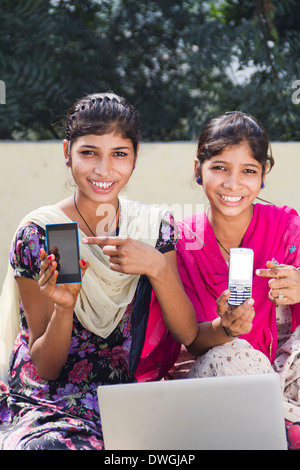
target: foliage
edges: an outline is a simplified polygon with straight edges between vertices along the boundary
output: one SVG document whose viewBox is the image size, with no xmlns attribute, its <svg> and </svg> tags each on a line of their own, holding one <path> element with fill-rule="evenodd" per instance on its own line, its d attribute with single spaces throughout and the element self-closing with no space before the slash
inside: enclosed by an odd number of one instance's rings
<svg viewBox="0 0 300 470">
<path fill-rule="evenodd" d="M 0 105 L 0 139 L 49 139 L 63 137 L 61 120 L 72 103 L 86 93 L 111 90 L 124 95 L 136 106 L 141 116 L 144 140 L 177 140 L 196 139 L 207 119 L 229 109 L 237 109 L 257 115 L 268 130 L 272 140 L 299 140 L 298 130 L 300 122 L 299 106 L 292 102 L 292 82 L 300 79 L 299 62 L 300 28 L 299 24 L 300 4 L 294 0 L 275 2 L 268 0 L 220 0 L 216 1 L 194 0 L 148 0 L 142 3 L 135 0 L 20 0 L 16 2 L 2 0 L 0 4 L 1 29 L 0 38 L 0 79 L 6 83 L 6 105 Z"/>
<path fill-rule="evenodd" d="M 112 58 L 101 37 L 101 32 L 95 32 L 94 22 L 98 7 L 87 0 L 67 2 L 56 2 L 55 8 L 51 6 L 51 2 L 44 0 L 21 0 L 17 2 L 2 0 L 0 7 L 1 19 L 4 26 L 1 32 L 0 64 L 2 73 L 1 79 L 5 81 L 7 93 L 6 99 L 7 105 L 0 109 L 1 126 L 0 131 L 2 136 L 13 136 L 12 132 L 18 136 L 30 137 L 30 130 L 34 137 L 45 138 L 59 135 L 59 130 L 51 125 L 51 119 L 55 120 L 65 114 L 66 110 L 75 99 L 91 89 L 105 88 L 109 86 L 110 76 L 107 72 L 107 64 L 111 64 Z M 102 68 L 101 79 L 98 71 Z M 100 41 L 104 47 L 99 48 Z M 111 66 L 109 72 L 113 71 Z"/>
<path fill-rule="evenodd" d="M 227 28 L 231 29 L 235 35 L 235 39 L 232 43 L 232 55 L 236 57 L 240 70 L 247 70 L 250 65 L 253 72 L 245 82 L 237 84 L 234 90 L 235 98 L 235 107 L 256 115 L 267 129 L 270 136 L 273 140 L 299 140 L 299 132 L 300 118 L 299 105 L 292 103 L 293 83 L 300 78 L 300 65 L 298 60 L 300 53 L 300 29 L 299 24 L 300 4 L 293 0 L 285 0 L 278 2 L 267 0 L 229 0 L 221 4 L 218 13 Z"/>
</svg>

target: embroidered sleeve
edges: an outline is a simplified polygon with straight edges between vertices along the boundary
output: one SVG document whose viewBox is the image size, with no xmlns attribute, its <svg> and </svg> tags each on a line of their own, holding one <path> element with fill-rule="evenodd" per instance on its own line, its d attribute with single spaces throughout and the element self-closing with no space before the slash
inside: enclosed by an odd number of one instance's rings
<svg viewBox="0 0 300 470">
<path fill-rule="evenodd" d="M 166 217 L 162 221 L 160 226 L 159 235 L 157 242 L 156 247 L 160 252 L 165 253 L 169 251 L 175 250 L 176 241 L 177 237 L 176 232 L 176 224 L 173 215 L 169 212 Z"/>
<path fill-rule="evenodd" d="M 30 278 L 35 280 L 39 280 L 39 273 L 40 265 L 39 252 L 40 248 L 45 248 L 45 233 L 43 229 L 32 223 L 30 223 L 23 227 L 18 231 L 12 246 L 10 254 L 10 262 L 14 270 L 14 277 L 23 277 Z"/>
</svg>

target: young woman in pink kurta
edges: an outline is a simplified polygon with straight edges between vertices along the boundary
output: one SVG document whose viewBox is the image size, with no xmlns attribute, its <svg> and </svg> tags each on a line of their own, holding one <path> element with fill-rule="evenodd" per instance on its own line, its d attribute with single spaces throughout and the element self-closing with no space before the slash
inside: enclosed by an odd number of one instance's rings
<svg viewBox="0 0 300 470">
<path fill-rule="evenodd" d="M 300 378 L 300 348 L 294 348 L 300 337 L 300 275 L 300 219 L 296 211 L 288 207 L 277 207 L 271 204 L 257 204 L 256 199 L 264 186 L 266 174 L 271 170 L 274 162 L 265 130 L 254 118 L 239 112 L 229 112 L 211 121 L 200 135 L 194 167 L 196 180 L 202 187 L 209 201 L 208 211 L 185 219 L 180 225 L 180 233 L 176 248 L 179 272 L 185 289 L 195 309 L 198 322 L 198 332 L 193 343 L 187 346 L 188 351 L 197 357 L 189 373 L 189 377 L 197 377 L 245 373 L 280 372 L 283 387 L 285 416 L 288 421 L 290 448 L 300 448 L 300 431 L 297 438 L 297 428 L 291 424 L 300 420 L 300 402 L 298 396 Z M 227 303 L 230 293 L 227 289 L 229 250 L 234 247 L 252 248 L 254 252 L 254 269 L 252 298 L 235 308 L 229 307 Z"/>
</svg>

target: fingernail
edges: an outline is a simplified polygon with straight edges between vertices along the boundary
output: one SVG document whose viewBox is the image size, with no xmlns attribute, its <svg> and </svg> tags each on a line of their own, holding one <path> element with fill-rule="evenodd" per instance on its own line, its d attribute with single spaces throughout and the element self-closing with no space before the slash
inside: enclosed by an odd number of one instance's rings
<svg viewBox="0 0 300 470">
<path fill-rule="evenodd" d="M 52 254 L 47 257 L 48 260 L 52 260 Z"/>
<path fill-rule="evenodd" d="M 87 265 L 86 264 L 86 262 L 82 259 L 81 261 L 83 266 Z"/>
<path fill-rule="evenodd" d="M 254 300 L 251 298 L 247 300 L 247 302 L 249 305 L 253 305 L 254 304 Z"/>
<path fill-rule="evenodd" d="M 261 275 L 262 271 L 260 270 L 256 270 L 256 275 Z"/>
</svg>

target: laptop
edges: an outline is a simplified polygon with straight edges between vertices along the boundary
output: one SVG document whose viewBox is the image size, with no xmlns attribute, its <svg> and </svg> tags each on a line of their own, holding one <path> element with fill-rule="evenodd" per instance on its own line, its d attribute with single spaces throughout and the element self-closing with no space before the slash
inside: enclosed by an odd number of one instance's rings
<svg viewBox="0 0 300 470">
<path fill-rule="evenodd" d="M 105 450 L 259 450 L 287 450 L 287 444 L 283 412 L 281 388 L 278 373 L 202 378 L 100 386 L 97 390 L 103 431 Z"/>
</svg>

